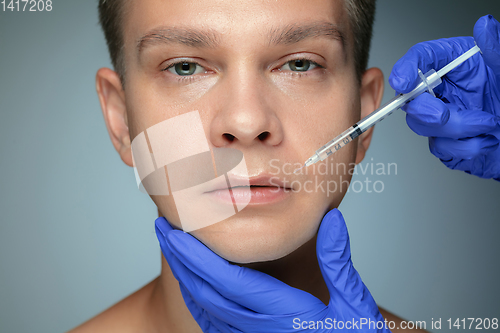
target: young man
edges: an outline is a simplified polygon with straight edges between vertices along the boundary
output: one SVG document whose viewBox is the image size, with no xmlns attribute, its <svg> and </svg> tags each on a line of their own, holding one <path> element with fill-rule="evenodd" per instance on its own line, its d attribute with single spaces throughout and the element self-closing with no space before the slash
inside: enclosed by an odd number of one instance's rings
<svg viewBox="0 0 500 333">
<path fill-rule="evenodd" d="M 337 235 L 348 253 L 348 237 L 339 212 L 327 214 L 329 221 L 319 240 L 318 229 L 326 213 L 339 205 L 346 191 L 350 177 L 349 168 L 328 167 L 341 165 L 348 166 L 362 161 L 370 144 L 372 130 L 367 131 L 328 160 L 327 169 L 335 172 L 320 172 L 320 164 L 296 175 L 292 166 L 307 159 L 312 151 L 377 108 L 382 100 L 383 76 L 378 68 L 366 69 L 375 1 L 325 0 L 248 1 L 196 0 L 171 1 L 155 0 L 108 0 L 100 2 L 100 15 L 116 71 L 104 68 L 97 72 L 97 88 L 107 127 L 114 146 L 126 165 L 133 166 L 131 143 L 137 136 L 163 121 L 197 110 L 210 148 L 232 148 L 241 151 L 245 158 L 251 199 L 245 209 L 222 221 L 190 232 L 193 236 L 223 259 L 262 272 L 315 297 L 325 304 L 331 303 L 332 283 L 325 280 L 325 266 L 316 259 L 316 243 L 337 245 Z M 200 326 L 209 332 L 228 329 L 218 315 L 199 304 L 184 270 L 190 264 L 178 262 L 179 254 L 174 243 L 170 244 L 166 236 L 172 226 L 178 230 L 183 225 L 172 195 L 151 195 L 164 219 L 157 221 L 157 230 L 164 255 L 161 275 L 142 289 L 78 328 L 73 332 L 201 332 Z M 346 301 L 335 313 L 360 306 L 371 319 L 382 319 L 374 302 L 354 270 L 349 270 L 346 284 L 362 285 L 363 303 L 358 300 Z M 309 191 L 299 185 L 322 183 L 336 184 L 335 191 L 316 190 Z M 381 314 L 388 320 L 401 321 L 382 309 Z M 342 259 L 343 267 L 352 267 L 348 256 Z M 231 197 L 232 202 L 241 190 L 234 187 Z M 180 136 L 175 144 L 182 145 L 188 138 Z M 216 195 L 209 199 L 217 203 L 220 198 Z M 269 299 L 262 298 L 262 304 L 270 303 Z"/>
</svg>

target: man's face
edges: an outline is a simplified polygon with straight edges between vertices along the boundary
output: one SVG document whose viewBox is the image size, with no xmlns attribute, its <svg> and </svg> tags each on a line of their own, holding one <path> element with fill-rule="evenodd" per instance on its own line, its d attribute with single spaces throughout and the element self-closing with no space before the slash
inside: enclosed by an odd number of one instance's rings
<svg viewBox="0 0 500 333">
<path fill-rule="evenodd" d="M 346 13 L 341 0 L 277 0 L 182 0 L 178 1 L 142 0 L 131 2 L 124 24 L 126 73 L 125 101 L 128 126 L 131 139 L 152 126 L 166 120 L 195 110 L 199 112 L 210 148 L 222 147 L 239 149 L 244 154 L 250 181 L 257 185 L 250 188 L 251 200 L 246 208 L 224 221 L 196 230 L 191 233 L 215 252 L 231 261 L 242 263 L 277 259 L 292 252 L 314 236 L 323 216 L 328 210 L 338 206 L 346 190 L 350 176 L 336 165 L 342 162 L 347 168 L 356 160 L 357 144 L 349 144 L 327 160 L 309 168 L 301 174 L 294 175 L 292 171 L 322 145 L 356 122 L 360 116 L 360 90 L 356 79 L 351 37 Z M 182 227 L 172 196 L 152 196 L 160 211 L 174 226 Z M 222 199 L 212 194 L 214 202 Z M 278 189 L 270 184 L 282 184 Z"/>
</svg>

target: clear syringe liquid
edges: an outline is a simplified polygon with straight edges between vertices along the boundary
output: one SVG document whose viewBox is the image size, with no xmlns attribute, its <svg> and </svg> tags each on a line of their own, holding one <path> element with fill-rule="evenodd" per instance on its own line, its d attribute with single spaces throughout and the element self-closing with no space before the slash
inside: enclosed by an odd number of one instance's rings
<svg viewBox="0 0 500 333">
<path fill-rule="evenodd" d="M 454 68 L 462 63 L 480 50 L 477 45 L 472 48 L 448 64 L 437 72 L 432 69 L 424 75 L 420 70 L 418 70 L 421 80 L 417 87 L 408 93 L 398 95 L 384 105 L 368 115 L 317 150 L 305 163 L 302 168 L 324 160 L 329 156 L 340 149 L 386 117 L 388 116 L 408 102 L 412 100 L 422 93 L 428 91 L 434 96 L 433 89 L 442 82 L 441 77 L 445 75 Z M 294 171 L 298 172 L 301 168 Z"/>
</svg>

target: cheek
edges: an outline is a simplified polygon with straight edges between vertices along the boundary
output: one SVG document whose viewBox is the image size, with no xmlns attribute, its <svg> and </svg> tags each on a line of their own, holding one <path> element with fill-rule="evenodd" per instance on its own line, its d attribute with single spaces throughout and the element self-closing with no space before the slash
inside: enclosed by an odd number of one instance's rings
<svg viewBox="0 0 500 333">
<path fill-rule="evenodd" d="M 168 220 L 171 225 L 179 229 L 182 229 L 182 227 L 175 203 L 172 195 L 164 196 L 159 196 L 151 195 L 150 197 L 158 208 L 159 212 Z"/>
<path fill-rule="evenodd" d="M 213 74 L 199 74 L 192 76 L 176 76 L 171 73 L 167 74 L 159 70 L 153 74 L 148 72 L 136 71 L 130 74 L 131 80 L 129 88 L 133 97 L 132 104 L 141 107 L 141 112 L 145 114 L 153 114 L 160 115 L 165 119 L 182 113 L 198 104 L 202 105 L 206 104 L 206 95 L 211 92 L 218 81 L 217 75 Z"/>
<path fill-rule="evenodd" d="M 175 132 L 191 133 L 194 130 L 192 125 L 184 122 L 180 125 L 179 116 L 180 116 L 195 110 L 192 106 L 183 108 L 177 106 L 171 101 L 176 100 L 175 94 L 171 91 L 163 93 L 155 84 L 151 82 L 141 81 L 139 77 L 134 80 L 130 80 L 130 84 L 127 85 L 127 91 L 126 98 L 130 137 L 134 140 L 142 133 L 146 133 L 147 146 L 142 148 L 147 150 L 151 155 L 152 149 L 151 142 L 154 138 L 148 129 L 154 129 L 155 125 L 159 125 L 166 120 L 172 120 L 179 126 L 175 126 Z M 172 195 L 149 195 L 158 208 L 161 214 L 174 226 L 180 229 L 181 224 L 176 204 Z M 161 149 L 162 155 L 169 155 L 173 146 L 180 144 L 177 141 L 165 140 L 169 142 L 161 146 L 157 144 Z M 171 193 L 171 188 L 164 184 L 162 188 Z M 182 140 L 182 135 L 177 134 L 173 135 L 179 140 Z M 197 134 L 202 135 L 204 143 L 206 141 L 204 133 L 197 132 Z M 172 154 L 178 151 L 174 148 Z M 155 162 L 158 156 L 154 154 Z M 134 141 L 132 141 L 132 147 L 134 147 Z M 147 179 L 142 180 L 147 183 Z M 170 180 L 167 182 L 171 185 Z"/>
<path fill-rule="evenodd" d="M 359 92 L 355 84 L 339 85 L 335 79 L 316 86 L 314 90 L 309 88 L 297 89 L 293 95 L 291 88 L 287 91 L 286 98 L 282 97 L 281 104 L 286 106 L 286 110 L 282 111 L 280 115 L 281 121 L 288 134 L 287 139 L 296 150 L 301 152 L 301 157 L 304 161 L 308 158 L 318 149 L 359 120 L 361 110 Z M 353 154 L 352 150 L 355 149 L 356 143 L 352 143 L 336 153 L 334 159 L 349 161 Z"/>
<path fill-rule="evenodd" d="M 212 79 L 202 80 L 189 85 L 183 84 L 168 84 L 163 80 L 161 76 L 152 78 L 145 75 L 131 73 L 126 88 L 126 100 L 128 119 L 132 137 L 152 126 L 162 121 L 166 120 L 193 110 L 199 100 L 203 100 L 203 96 L 208 92 L 214 83 Z"/>
<path fill-rule="evenodd" d="M 300 147 L 302 158 L 302 163 L 318 149 L 358 121 L 360 117 L 360 106 L 359 95 L 357 87 L 353 84 L 326 91 L 316 91 L 311 93 L 315 98 L 306 105 L 294 105 L 297 109 L 296 113 L 300 115 L 300 122 L 289 117 L 289 126 L 294 134 L 290 139 L 296 147 Z M 339 205 L 348 189 L 355 163 L 358 140 L 355 140 L 324 160 L 306 168 L 302 183 L 305 185 L 307 181 L 310 187 L 315 190 L 304 192 L 304 201 L 307 196 L 314 201 L 313 205 L 329 210 Z M 308 108 L 309 113 L 299 112 L 299 108 Z"/>
<path fill-rule="evenodd" d="M 135 87 L 131 84 L 127 88 L 126 98 L 127 112 L 131 138 L 135 138 L 135 136 L 161 121 L 162 108 L 160 102 L 151 89 L 146 89 Z"/>
</svg>

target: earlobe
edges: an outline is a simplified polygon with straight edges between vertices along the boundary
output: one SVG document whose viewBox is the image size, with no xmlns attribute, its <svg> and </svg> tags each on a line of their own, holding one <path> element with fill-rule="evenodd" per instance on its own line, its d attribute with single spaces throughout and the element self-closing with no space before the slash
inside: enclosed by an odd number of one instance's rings
<svg viewBox="0 0 500 333">
<path fill-rule="evenodd" d="M 364 118 L 379 107 L 383 96 L 384 82 L 383 72 L 378 68 L 370 68 L 363 74 L 360 91 L 361 107 L 361 118 Z M 355 163 L 358 164 L 364 159 L 366 152 L 369 147 L 373 133 L 374 127 L 361 134 L 358 139 L 358 145 L 356 159 Z"/>
<path fill-rule="evenodd" d="M 96 75 L 96 88 L 107 129 L 114 148 L 116 149 L 124 163 L 130 166 L 133 166 L 131 151 L 131 142 L 129 132 L 124 91 L 118 74 L 114 71 L 108 68 L 100 68 Z"/>
</svg>

